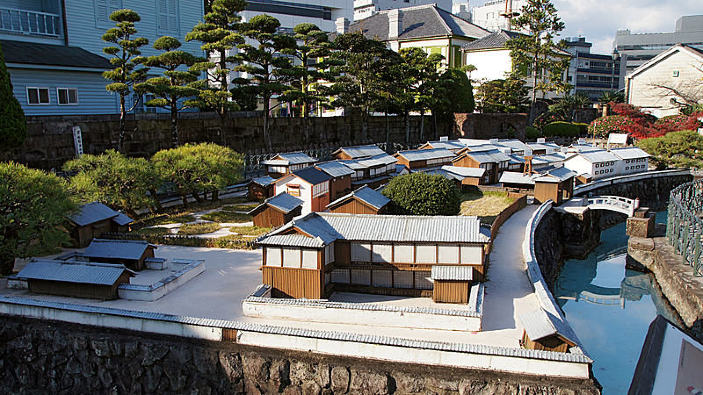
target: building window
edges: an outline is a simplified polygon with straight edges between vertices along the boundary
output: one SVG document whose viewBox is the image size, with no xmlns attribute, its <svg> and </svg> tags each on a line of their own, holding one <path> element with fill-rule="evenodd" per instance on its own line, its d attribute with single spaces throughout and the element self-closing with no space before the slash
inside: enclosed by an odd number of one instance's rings
<svg viewBox="0 0 703 395">
<path fill-rule="evenodd" d="M 123 8 L 123 4 L 122 0 L 94 0 L 94 6 L 95 14 L 96 26 L 101 27 L 112 24 L 112 22 L 109 17 L 115 11 Z"/>
<path fill-rule="evenodd" d="M 679 77 L 679 72 L 678 70 L 674 70 L 673 73 L 673 77 Z"/>
<path fill-rule="evenodd" d="M 292 196 L 299 197 L 301 196 L 300 187 L 300 185 L 287 184 L 287 193 Z"/>
<path fill-rule="evenodd" d="M 28 87 L 27 90 L 27 100 L 29 105 L 46 105 L 50 104 L 49 90 L 48 88 Z"/>
<path fill-rule="evenodd" d="M 57 88 L 57 92 L 58 102 L 59 105 L 78 105 L 78 94 L 76 88 Z"/>
<path fill-rule="evenodd" d="M 158 24 L 158 28 L 160 31 L 173 32 L 178 32 L 178 8 L 177 10 L 178 2 L 175 0 L 157 0 Z"/>
</svg>

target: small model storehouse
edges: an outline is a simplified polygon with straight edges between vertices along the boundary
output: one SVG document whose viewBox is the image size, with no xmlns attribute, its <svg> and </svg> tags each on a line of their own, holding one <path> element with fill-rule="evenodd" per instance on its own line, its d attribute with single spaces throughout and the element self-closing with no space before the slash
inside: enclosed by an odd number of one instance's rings
<svg viewBox="0 0 703 395">
<path fill-rule="evenodd" d="M 437 148 L 445 149 L 451 151 L 455 154 L 460 150 L 466 147 L 466 146 L 458 140 L 446 140 L 442 141 L 429 141 L 426 143 L 421 145 L 418 149 L 439 149 Z"/>
<path fill-rule="evenodd" d="M 276 180 L 269 176 L 265 176 L 252 179 L 248 186 L 248 198 L 251 200 L 263 200 L 273 196 L 274 194 L 274 185 Z"/>
<path fill-rule="evenodd" d="M 445 171 L 453 175 L 459 179 L 461 186 L 480 185 L 482 179 L 483 179 L 486 169 L 482 168 L 475 168 L 452 166 L 442 166 L 441 170 Z"/>
<path fill-rule="evenodd" d="M 49 260 L 32 260 L 17 275 L 18 279 L 27 281 L 29 290 L 36 293 L 75 297 L 107 300 L 118 298 L 118 285 L 125 283 L 129 284 L 130 279 L 134 274 L 123 265 L 99 263 L 84 263 Z"/>
<path fill-rule="evenodd" d="M 303 201 L 286 193 L 282 193 L 273 197 L 269 198 L 263 203 L 248 213 L 253 216 L 253 222 L 255 226 L 265 228 L 279 227 L 290 221 L 297 216 L 301 215 Z"/>
<path fill-rule="evenodd" d="M 118 240 L 94 239 L 85 250 L 82 255 L 87 258 L 92 262 L 97 262 L 117 264 L 122 264 L 133 270 L 142 271 L 146 266 L 146 260 L 150 258 L 154 258 L 154 252 L 157 247 L 154 245 L 142 240 Z"/>
<path fill-rule="evenodd" d="M 384 214 L 390 201 L 386 196 L 375 190 L 366 186 L 363 186 L 329 204 L 327 207 L 331 212 L 336 213 L 363 214 Z"/>
<path fill-rule="evenodd" d="M 337 161 L 331 161 L 316 165 L 315 167 L 329 175 L 331 177 L 330 182 L 330 199 L 333 200 L 338 198 L 346 194 L 352 190 L 352 183 L 351 179 L 355 172 L 345 165 Z"/>
<path fill-rule="evenodd" d="M 286 193 L 303 201 L 302 214 L 313 212 L 323 211 L 330 202 L 330 183 L 331 177 L 326 173 L 314 167 L 308 167 L 301 170 L 299 170 L 278 179 L 275 184 L 275 195 Z"/>
<path fill-rule="evenodd" d="M 575 335 L 569 325 L 560 318 L 551 313 L 540 308 L 537 310 L 520 314 L 519 318 L 524 328 L 522 343 L 523 347 L 527 349 L 561 352 L 566 352 L 577 344 L 577 340 Z"/>
<path fill-rule="evenodd" d="M 98 237 L 104 233 L 111 232 L 125 232 L 133 221 L 131 218 L 124 214 L 114 210 L 99 202 L 91 202 L 80 207 L 77 213 L 68 218 L 72 224 L 71 235 L 75 244 L 79 247 L 84 247 L 88 245 L 92 239 Z"/>
<path fill-rule="evenodd" d="M 433 281 L 433 292 L 432 297 L 434 302 L 443 303 L 449 303 L 466 304 L 469 300 L 469 293 L 473 276 L 473 268 L 464 266 L 441 266 L 437 265 L 432 267 L 431 273 L 431 277 Z"/>
<path fill-rule="evenodd" d="M 510 161 L 510 157 L 497 149 L 492 150 L 478 151 L 471 151 L 467 150 L 460 153 L 452 162 L 452 166 L 474 168 L 481 168 L 487 170 L 481 180 L 481 184 L 496 184 L 500 178 L 501 173 L 509 168 Z"/>
<path fill-rule="evenodd" d="M 439 280 L 444 281 L 469 281 L 466 271 L 470 271 L 472 280 L 483 281 L 485 258 L 490 238 L 489 231 L 481 227 L 478 217 L 429 217 L 326 213 L 313 213 L 297 218 L 278 229 L 258 239 L 257 244 L 263 248 L 262 267 L 263 283 L 271 286 L 273 297 L 284 297 L 318 299 L 328 297 L 332 291 L 340 291 L 412 296 L 432 296 L 432 270 L 434 266 L 453 266 L 465 268 L 458 280 Z M 441 296 L 450 300 L 463 300 L 468 298 L 468 287 L 466 296 L 458 296 L 458 291 L 452 296 Z"/>
<path fill-rule="evenodd" d="M 303 152 L 292 152 L 290 153 L 284 153 L 278 154 L 269 160 L 263 161 L 260 163 L 266 166 L 268 175 L 274 178 L 279 178 L 285 175 L 310 166 L 318 161 Z"/>
<path fill-rule="evenodd" d="M 543 175 L 538 177 L 534 178 L 534 197 L 538 202 L 543 203 L 550 199 L 558 205 L 567 200 L 573 198 L 574 178 L 577 174 L 566 168 L 561 167 L 551 170 Z"/>
<path fill-rule="evenodd" d="M 444 148 L 435 148 L 431 149 L 424 149 L 401 151 L 395 154 L 399 164 L 404 166 L 411 171 L 413 170 L 426 168 L 439 167 L 450 164 L 455 155 L 453 152 Z"/>
<path fill-rule="evenodd" d="M 385 153 L 361 159 L 346 160 L 340 161 L 355 172 L 351 177 L 352 188 L 357 188 L 364 185 L 374 188 L 386 184 L 391 175 L 395 173 L 397 160 L 396 158 Z"/>
</svg>

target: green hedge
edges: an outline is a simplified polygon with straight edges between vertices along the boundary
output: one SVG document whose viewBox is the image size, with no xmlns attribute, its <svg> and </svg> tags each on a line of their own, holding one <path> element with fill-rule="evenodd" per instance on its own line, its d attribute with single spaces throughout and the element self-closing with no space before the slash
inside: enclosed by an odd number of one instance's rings
<svg viewBox="0 0 703 395">
<path fill-rule="evenodd" d="M 525 134 L 526 140 L 535 140 L 538 138 L 542 137 L 542 132 L 538 129 L 532 126 L 527 126 L 526 128 L 526 132 Z"/>
<path fill-rule="evenodd" d="M 583 127 L 578 124 L 571 123 L 567 122 L 559 121 L 550 123 L 544 126 L 543 131 L 545 137 L 579 137 L 582 133 Z M 586 131 L 587 129 L 587 125 L 585 125 Z"/>
<path fill-rule="evenodd" d="M 390 209 L 393 214 L 434 216 L 435 215 L 446 215 L 453 216 L 458 214 L 460 209 L 460 193 L 455 183 L 439 175 L 432 175 L 424 173 L 414 173 L 393 178 L 381 193 L 391 200 Z"/>
</svg>

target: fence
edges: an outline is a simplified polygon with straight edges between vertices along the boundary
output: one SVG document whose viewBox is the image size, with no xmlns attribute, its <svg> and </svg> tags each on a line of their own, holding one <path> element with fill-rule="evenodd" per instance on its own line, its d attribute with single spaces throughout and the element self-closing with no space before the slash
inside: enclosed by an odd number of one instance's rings
<svg viewBox="0 0 703 395">
<path fill-rule="evenodd" d="M 491 226 L 491 245 L 495 239 L 497 235 L 498 231 L 503 224 L 508 219 L 516 212 L 526 207 L 527 205 L 527 194 L 520 194 L 517 200 L 505 209 L 496 217 Z"/>
<path fill-rule="evenodd" d="M 703 277 L 703 218 L 703 179 L 681 185 L 671 191 L 668 209 L 667 238 L 670 245 L 674 247 L 676 253 L 680 254 L 688 265 L 693 267 L 694 275 Z"/>
</svg>

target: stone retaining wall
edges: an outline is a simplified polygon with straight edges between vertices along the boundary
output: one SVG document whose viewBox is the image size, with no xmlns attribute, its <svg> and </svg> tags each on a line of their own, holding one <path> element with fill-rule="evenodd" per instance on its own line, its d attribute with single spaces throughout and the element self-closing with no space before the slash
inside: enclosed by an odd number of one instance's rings
<svg viewBox="0 0 703 395">
<path fill-rule="evenodd" d="M 5 393 L 108 393 L 122 394 L 161 393 L 209 393 L 362 394 L 417 394 L 424 393 L 447 394 L 597 394 L 601 392 L 594 380 L 562 379 L 432 366 L 392 363 L 239 345 L 234 343 L 214 342 L 61 323 L 5 316 L 0 316 L 0 375 Z"/>
</svg>

